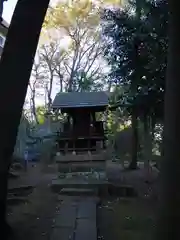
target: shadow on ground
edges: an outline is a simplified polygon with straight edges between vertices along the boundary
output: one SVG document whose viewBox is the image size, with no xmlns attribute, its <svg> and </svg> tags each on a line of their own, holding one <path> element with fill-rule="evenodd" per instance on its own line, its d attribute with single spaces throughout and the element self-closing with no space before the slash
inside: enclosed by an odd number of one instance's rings
<svg viewBox="0 0 180 240">
<path fill-rule="evenodd" d="M 20 178 L 16 180 L 9 180 L 9 188 L 12 191 L 13 188 L 22 186 L 33 186 L 33 191 L 29 194 L 27 194 L 27 201 L 20 204 L 9 204 L 8 207 L 7 219 L 13 230 L 14 235 L 11 239 L 25 240 L 34 240 L 49 239 L 50 235 L 52 231 L 53 223 L 53 218 L 56 211 L 57 199 L 57 195 L 53 193 L 50 188 L 51 180 L 53 176 L 53 171 L 51 168 L 49 171 L 47 166 L 45 167 L 39 163 L 34 166 L 29 165 L 27 173 L 22 172 Z"/>
</svg>

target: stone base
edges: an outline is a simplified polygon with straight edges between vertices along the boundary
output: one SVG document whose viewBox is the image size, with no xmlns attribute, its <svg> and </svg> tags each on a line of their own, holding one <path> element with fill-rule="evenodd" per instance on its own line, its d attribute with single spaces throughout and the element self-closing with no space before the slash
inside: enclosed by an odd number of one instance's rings
<svg viewBox="0 0 180 240">
<path fill-rule="evenodd" d="M 85 195 L 81 196 L 83 195 L 79 196 L 71 196 L 60 194 L 58 196 L 58 201 L 62 202 L 60 203 L 71 201 L 78 202 L 83 200 L 87 202 L 88 201 L 94 201 L 97 205 L 101 203 L 99 202 L 101 202 L 99 197 L 95 196 L 83 196 Z"/>
<path fill-rule="evenodd" d="M 97 194 L 99 195 L 104 194 L 102 195 L 107 195 L 108 193 L 108 187 L 109 183 L 106 181 L 91 179 L 86 180 L 88 181 L 77 179 L 73 179 L 73 178 L 71 179 L 62 179 L 52 180 L 52 184 L 51 187 L 54 192 L 60 193 L 63 188 L 70 188 L 75 189 L 73 188 L 80 189 L 97 189 Z"/>
<path fill-rule="evenodd" d="M 68 188 L 75 189 L 91 189 L 96 191 L 97 188 L 97 192 L 96 192 L 98 196 L 106 196 L 125 197 L 134 197 L 138 195 L 132 186 L 124 185 L 117 185 L 107 182 L 109 181 L 98 180 L 94 180 L 94 179 L 86 181 L 85 180 L 81 180 L 75 179 L 77 180 L 71 179 L 57 179 L 52 181 L 52 186 L 51 184 L 52 191 L 59 193 L 61 193 L 61 191 L 64 187 L 64 189 L 70 189 Z"/>
<path fill-rule="evenodd" d="M 69 153 L 65 155 L 59 155 L 55 157 L 55 161 L 58 163 L 64 163 L 83 162 L 100 161 L 106 161 L 106 152 L 100 152 L 102 153 L 97 153 L 93 154 L 89 153 L 81 154 L 69 154 Z"/>
<path fill-rule="evenodd" d="M 63 188 L 62 190 L 61 188 L 60 194 L 71 196 L 96 196 L 97 194 L 97 189 L 90 189 L 74 188 Z"/>
<path fill-rule="evenodd" d="M 95 171 L 101 171 L 105 170 L 106 166 L 106 163 L 104 162 L 93 162 L 85 163 L 81 162 L 83 163 L 58 163 L 58 171 L 63 173 L 74 172 L 91 172 L 92 168 Z"/>
</svg>

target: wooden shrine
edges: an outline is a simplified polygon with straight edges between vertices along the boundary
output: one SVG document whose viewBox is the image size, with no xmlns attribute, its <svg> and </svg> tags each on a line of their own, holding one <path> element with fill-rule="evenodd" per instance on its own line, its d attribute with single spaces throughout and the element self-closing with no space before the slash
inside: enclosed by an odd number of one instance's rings
<svg viewBox="0 0 180 240">
<path fill-rule="evenodd" d="M 79 153 L 77 152 L 96 151 L 98 147 L 100 148 L 105 148 L 105 141 L 106 139 L 104 131 L 103 121 L 98 121 L 96 117 L 97 113 L 105 111 L 108 105 L 108 96 L 106 92 L 69 92 L 67 93 L 59 93 L 55 98 L 53 105 L 53 110 L 59 111 L 60 110 L 62 114 L 66 114 L 66 120 L 61 131 L 58 132 L 57 139 L 58 151 L 64 154 L 72 152 Z"/>
</svg>

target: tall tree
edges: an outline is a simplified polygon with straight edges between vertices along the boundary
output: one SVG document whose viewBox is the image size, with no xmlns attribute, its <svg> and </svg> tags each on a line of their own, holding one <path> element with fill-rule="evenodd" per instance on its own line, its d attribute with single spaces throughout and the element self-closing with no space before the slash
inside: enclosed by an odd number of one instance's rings
<svg viewBox="0 0 180 240">
<path fill-rule="evenodd" d="M 64 57 L 63 50 L 62 52 L 58 43 L 54 41 L 53 41 L 48 44 L 43 44 L 39 49 L 38 53 L 39 63 L 44 73 L 44 78 L 43 83 L 44 81 L 44 87 L 46 92 L 47 98 L 47 107 L 50 112 L 50 110 L 52 102 L 52 96 L 53 84 L 56 84 L 54 80 L 55 80 L 56 75 L 58 74 L 60 84 L 61 88 L 62 82 L 61 82 L 63 74 L 59 68 L 61 64 L 61 62 Z M 60 50 L 61 52 L 63 54 L 60 54 Z"/>
<path fill-rule="evenodd" d="M 3 116 L 1 119 L 1 125 L 0 129 L 2 141 L 0 148 L 0 159 L 1 163 L 0 174 L 0 223 L 2 231 L 2 236 L 7 236 L 8 231 L 6 221 L 6 207 L 7 185 L 8 171 L 15 144 L 23 106 L 28 85 L 30 75 L 41 28 L 49 2 L 49 0 L 42 0 L 37 2 L 36 0 L 19 0 L 15 9 L 9 29 L 3 53 L 0 62 L 0 75 L 2 80 L 2 84 L 0 90 L 1 112 Z"/>
<path fill-rule="evenodd" d="M 129 105 L 135 104 L 137 107 L 139 117 L 144 120 L 153 117 L 153 122 L 159 119 L 162 121 L 163 114 L 164 84 L 165 80 L 166 62 L 167 40 L 167 31 L 166 33 L 168 12 L 167 9 L 167 2 L 165 1 L 156 2 L 152 1 L 143 6 L 143 12 L 139 22 L 132 13 L 132 9 L 134 5 L 131 6 L 130 11 L 125 9 L 124 11 L 120 10 L 108 11 L 105 14 L 105 20 L 103 28 L 105 36 L 109 40 L 105 42 L 105 56 L 111 68 L 110 78 L 118 84 L 127 90 L 119 99 L 121 104 Z M 136 44 L 138 49 L 134 49 L 134 42 L 139 43 Z M 158 21 L 159 17 L 161 20 L 161 25 L 159 25 Z M 136 59 L 138 53 L 138 68 Z M 138 69 L 138 78 L 136 75 Z M 145 129 L 147 129 L 147 125 L 146 123 Z M 138 29 L 138 35 L 137 32 L 137 27 Z"/>
<path fill-rule="evenodd" d="M 139 40 L 139 25 L 141 20 L 142 0 L 136 0 L 136 16 L 135 23 L 136 21 L 135 32 L 134 45 L 135 49 L 134 54 L 135 52 L 133 61 L 135 66 L 134 67 L 134 71 L 132 76 L 132 80 L 130 88 L 130 91 L 133 96 L 134 100 L 132 103 L 132 148 L 132 158 L 129 167 L 131 169 L 136 169 L 137 167 L 137 162 L 138 142 L 138 120 L 137 107 L 135 101 L 135 93 L 136 95 L 138 85 L 137 84 L 139 79 L 141 75 L 141 65 L 139 59 L 140 59 L 139 54 L 140 41 Z"/>
<path fill-rule="evenodd" d="M 63 61 L 63 67 L 66 71 L 64 77 L 68 83 L 68 91 L 75 91 L 78 89 L 78 85 L 77 80 L 83 81 L 85 74 L 87 79 L 92 79 L 97 80 L 102 74 L 102 50 L 100 42 L 100 22 L 98 10 L 95 6 L 91 4 L 89 0 L 85 0 L 83 1 L 73 1 L 73 5 L 71 2 L 65 3 L 60 3 L 54 8 L 50 8 L 48 13 L 46 19 L 44 27 L 50 31 L 54 30 L 58 36 L 62 34 L 69 44 L 67 47 L 66 55 Z"/>
<path fill-rule="evenodd" d="M 32 113 L 33 119 L 31 120 L 35 120 L 36 123 L 39 124 L 36 112 L 36 98 L 41 95 L 43 94 L 38 90 L 45 87 L 44 80 L 45 76 L 41 66 L 38 61 L 34 61 L 33 68 L 32 67 L 31 77 L 29 83 L 29 89 L 27 90 L 31 90 L 29 92 L 29 94 L 28 93 L 26 94 L 31 96 L 27 96 L 25 97 L 30 97 L 30 109 Z"/>
<path fill-rule="evenodd" d="M 179 110 L 180 102 L 180 97 L 179 93 L 180 85 L 179 76 L 180 78 L 179 68 L 179 64 L 180 48 L 179 44 L 180 40 L 180 34 L 179 36 L 180 27 L 179 23 L 180 21 L 180 17 L 178 13 L 178 1 L 174 0 L 168 0 L 169 12 L 169 45 L 168 56 L 167 73 L 166 80 L 165 103 L 165 110 L 164 133 L 164 150 L 163 148 L 164 155 L 162 160 L 161 179 L 161 189 L 160 208 L 159 223 L 157 226 L 157 232 L 156 239 L 161 240 L 167 240 L 172 239 L 176 240 L 180 239 L 179 223 L 180 219 L 180 211 L 179 207 L 180 197 L 180 160 L 180 153 L 179 149 L 180 143 L 180 114 Z"/>
</svg>

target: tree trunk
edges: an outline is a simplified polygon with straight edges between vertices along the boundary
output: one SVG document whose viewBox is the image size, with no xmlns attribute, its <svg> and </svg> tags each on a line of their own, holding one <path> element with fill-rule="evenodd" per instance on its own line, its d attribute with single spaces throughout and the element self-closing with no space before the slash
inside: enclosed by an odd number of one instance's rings
<svg viewBox="0 0 180 240">
<path fill-rule="evenodd" d="M 51 108 L 52 102 L 51 94 L 52 92 L 53 80 L 54 76 L 52 70 L 50 70 L 51 77 L 50 78 L 49 89 L 47 88 L 48 103 L 48 111 L 49 113 Z"/>
<path fill-rule="evenodd" d="M 169 19 L 169 50 L 168 54 L 167 77 L 166 81 L 165 102 L 164 134 L 164 155 L 162 160 L 161 177 L 161 189 L 160 206 L 159 221 L 157 227 L 157 231 L 156 240 L 179 240 L 180 238 L 179 221 L 180 223 L 180 209 L 179 205 L 180 201 L 180 93 L 179 95 L 180 83 L 179 58 L 180 54 L 180 37 L 179 33 L 180 31 L 180 27 L 179 2 L 176 0 L 169 0 L 169 10 L 170 14 Z"/>
<path fill-rule="evenodd" d="M 162 139 L 160 145 L 160 153 L 162 158 L 164 154 L 164 124 L 162 127 L 162 132 L 161 137 Z"/>
<path fill-rule="evenodd" d="M 1 166 L 0 169 L 0 217 L 1 235 L 4 236 L 5 232 L 3 233 L 6 223 L 6 208 L 7 186 L 8 171 L 15 144 L 23 106 L 25 98 L 33 62 L 37 46 L 41 28 L 49 2 L 49 0 L 41 0 L 37 2 L 37 0 L 19 0 L 15 9 L 11 24 L 8 33 L 3 53 L 1 57 L 0 64 L 1 87 L 0 90 L 1 114 L 2 118 L 1 117 L 0 132 L 1 136 L 0 155 Z"/>
<path fill-rule="evenodd" d="M 138 26 L 140 19 L 141 15 L 141 11 L 142 7 L 141 4 L 141 0 L 136 0 L 136 19 L 138 24 L 137 25 L 136 36 L 134 40 L 135 51 L 134 60 L 135 70 L 134 74 L 134 78 L 131 84 L 131 90 L 134 96 L 137 92 L 137 82 L 140 76 L 140 67 L 138 50 L 139 48 L 139 44 L 140 44 L 138 36 L 139 32 Z M 137 110 L 135 102 L 136 100 L 133 101 L 132 116 L 132 158 L 129 168 L 133 170 L 133 169 L 137 169 L 137 162 L 138 144 L 138 129 Z"/>
<path fill-rule="evenodd" d="M 131 162 L 129 166 L 129 168 L 133 170 L 136 169 L 137 169 L 137 160 L 138 144 L 138 125 L 137 114 L 136 109 L 137 108 L 133 107 L 132 116 L 132 148 L 131 146 L 132 150 L 132 158 Z"/>
<path fill-rule="evenodd" d="M 59 74 L 60 86 L 60 92 L 63 92 L 63 75 Z"/>
<path fill-rule="evenodd" d="M 152 139 L 151 130 L 150 117 L 146 115 L 145 117 L 144 115 L 144 166 L 146 173 L 146 177 L 148 181 L 149 178 L 150 162 L 152 159 Z"/>
<path fill-rule="evenodd" d="M 151 141 L 152 147 L 151 145 L 152 152 L 153 150 L 153 145 L 155 137 L 155 130 L 156 122 L 156 118 L 153 117 L 155 116 L 151 116 Z M 151 153 L 153 154 L 153 152 Z"/>
<path fill-rule="evenodd" d="M 35 95 L 35 89 L 31 90 L 32 91 L 31 95 L 32 93 L 31 98 L 30 100 L 32 105 L 31 106 L 32 109 L 31 109 L 35 119 L 36 123 L 39 124 L 39 123 L 36 111 L 35 97 L 36 93 Z"/>
</svg>

